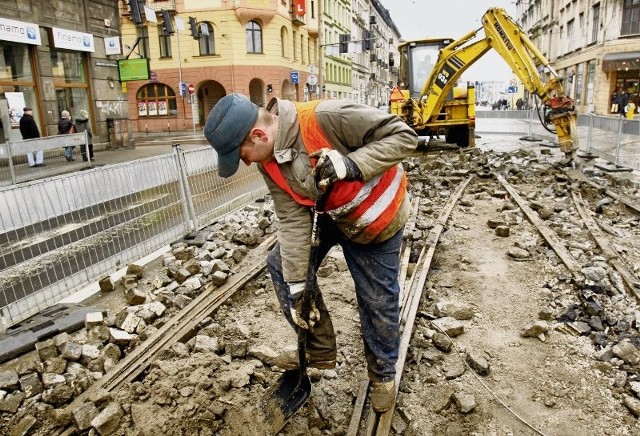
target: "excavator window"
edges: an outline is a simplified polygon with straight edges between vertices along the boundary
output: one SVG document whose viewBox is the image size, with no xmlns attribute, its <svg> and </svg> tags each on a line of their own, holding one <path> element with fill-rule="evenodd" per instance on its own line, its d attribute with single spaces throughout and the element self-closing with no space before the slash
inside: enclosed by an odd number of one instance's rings
<svg viewBox="0 0 640 436">
<path fill-rule="evenodd" d="M 400 79 L 404 84 L 404 89 L 409 89 L 411 98 L 419 98 L 423 87 L 430 75 L 438 58 L 440 49 L 446 45 L 443 40 L 429 41 L 425 41 L 413 42 L 402 47 L 400 51 Z"/>
</svg>

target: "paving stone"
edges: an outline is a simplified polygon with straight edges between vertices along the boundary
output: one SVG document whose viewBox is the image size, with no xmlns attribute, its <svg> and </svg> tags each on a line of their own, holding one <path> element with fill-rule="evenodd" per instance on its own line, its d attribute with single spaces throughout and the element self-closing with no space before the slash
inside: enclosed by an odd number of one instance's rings
<svg viewBox="0 0 640 436">
<path fill-rule="evenodd" d="M 43 392 L 44 388 L 39 376 L 38 373 L 29 373 L 31 374 L 26 374 L 20 377 L 19 381 L 20 383 L 20 388 L 25 394 L 27 398 L 32 397 Z"/>
<path fill-rule="evenodd" d="M 19 378 L 18 373 L 14 370 L 7 370 L 3 371 L 0 371 L 0 390 L 6 390 L 10 391 L 18 389 L 19 385 Z"/>
</svg>

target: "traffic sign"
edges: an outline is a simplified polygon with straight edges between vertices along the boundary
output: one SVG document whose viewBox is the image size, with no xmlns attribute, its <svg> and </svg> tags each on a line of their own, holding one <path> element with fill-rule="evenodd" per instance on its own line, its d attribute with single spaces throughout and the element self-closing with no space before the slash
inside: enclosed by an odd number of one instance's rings
<svg viewBox="0 0 640 436">
<path fill-rule="evenodd" d="M 187 83 L 185 82 L 180 82 L 179 85 L 179 91 L 180 89 L 179 95 L 182 96 L 186 95 L 187 93 Z"/>
<path fill-rule="evenodd" d="M 313 86 L 314 84 L 315 86 L 318 82 L 318 79 L 316 75 L 314 74 L 310 74 L 307 79 L 307 83 Z"/>
<path fill-rule="evenodd" d="M 290 74 L 291 81 L 294 85 L 295 84 L 299 83 L 299 72 L 297 71 L 291 71 Z"/>
<path fill-rule="evenodd" d="M 518 92 L 518 87 L 516 86 L 509 86 L 507 92 L 511 94 L 514 94 Z"/>
<path fill-rule="evenodd" d="M 193 84 L 189 84 L 188 87 L 188 91 L 190 95 L 193 95 L 195 91 L 195 86 Z"/>
</svg>

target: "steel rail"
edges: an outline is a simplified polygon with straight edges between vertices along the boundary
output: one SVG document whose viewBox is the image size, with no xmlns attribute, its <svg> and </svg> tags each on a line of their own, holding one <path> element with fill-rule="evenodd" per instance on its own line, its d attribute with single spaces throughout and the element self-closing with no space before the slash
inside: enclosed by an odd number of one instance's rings
<svg viewBox="0 0 640 436">
<path fill-rule="evenodd" d="M 462 182 L 448 200 L 442 210 L 436 223 L 429 232 L 410 280 L 405 286 L 405 300 L 402 305 L 400 324 L 401 333 L 399 354 L 396 366 L 396 398 L 398 391 L 413 331 L 413 326 L 431 263 L 437 244 L 451 213 L 473 176 L 470 176 Z M 389 434 L 396 404 L 395 399 L 391 408 L 383 413 L 377 413 L 371 407 L 368 398 L 370 394 L 370 383 L 368 379 L 362 382 L 355 403 L 347 434 L 347 436 L 357 436 L 364 426 L 364 434 L 369 436 L 381 436 Z M 364 410 L 369 403 L 368 411 Z"/>
</svg>

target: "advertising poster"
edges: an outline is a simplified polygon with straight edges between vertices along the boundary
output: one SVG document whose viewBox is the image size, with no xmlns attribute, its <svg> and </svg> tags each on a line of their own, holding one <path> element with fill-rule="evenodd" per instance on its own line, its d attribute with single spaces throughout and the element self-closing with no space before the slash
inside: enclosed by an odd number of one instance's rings
<svg viewBox="0 0 640 436">
<path fill-rule="evenodd" d="M 156 102 L 153 102 L 149 101 L 147 107 L 148 105 L 148 115 L 150 116 L 154 116 L 158 115 Z"/>
<path fill-rule="evenodd" d="M 138 102 L 138 112 L 139 116 L 146 116 L 147 114 L 147 106 L 145 102 Z"/>
<path fill-rule="evenodd" d="M 5 96 L 7 100 L 8 106 L 10 125 L 12 129 L 19 129 L 19 123 L 23 113 L 23 110 L 26 105 L 23 92 L 5 92 Z"/>
<path fill-rule="evenodd" d="M 167 102 L 165 101 L 159 101 L 158 104 L 158 115 L 167 115 L 168 111 L 167 110 Z"/>
</svg>

